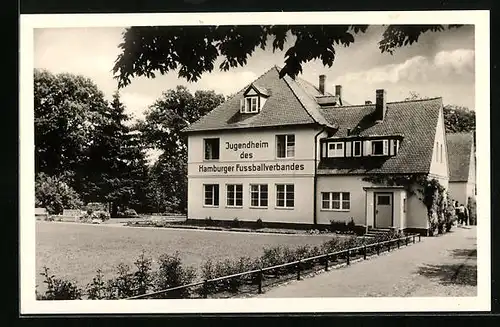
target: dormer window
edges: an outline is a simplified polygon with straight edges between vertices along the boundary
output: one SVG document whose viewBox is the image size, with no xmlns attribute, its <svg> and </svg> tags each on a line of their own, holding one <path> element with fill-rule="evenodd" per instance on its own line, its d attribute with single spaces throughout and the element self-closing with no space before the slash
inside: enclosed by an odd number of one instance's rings
<svg viewBox="0 0 500 327">
<path fill-rule="evenodd" d="M 244 98 L 240 100 L 240 113 L 257 113 L 260 111 L 269 95 L 266 92 L 266 91 L 252 84 L 243 94 Z"/>
<path fill-rule="evenodd" d="M 388 140 L 374 140 L 372 141 L 371 142 L 372 148 L 372 152 L 371 154 L 375 156 L 382 155 L 388 155 L 389 153 L 388 148 Z"/>
<path fill-rule="evenodd" d="M 246 97 L 245 100 L 245 109 L 244 107 L 245 112 L 250 113 L 257 113 L 259 109 L 258 106 L 258 96 L 253 96 L 251 97 Z"/>
</svg>

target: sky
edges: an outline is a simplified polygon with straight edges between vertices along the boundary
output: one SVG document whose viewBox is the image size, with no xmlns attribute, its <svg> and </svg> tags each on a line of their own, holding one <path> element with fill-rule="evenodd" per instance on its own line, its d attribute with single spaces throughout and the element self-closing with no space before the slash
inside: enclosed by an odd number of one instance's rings
<svg viewBox="0 0 500 327">
<path fill-rule="evenodd" d="M 475 66 L 474 35 L 474 27 L 470 26 L 439 32 L 423 34 L 417 43 L 396 50 L 394 54 L 380 53 L 377 44 L 382 36 L 384 26 L 370 26 L 366 33 L 357 35 L 354 43 L 350 47 L 337 46 L 334 64 L 330 67 L 324 67 L 320 61 L 309 62 L 303 65 L 301 77 L 316 85 L 320 74 L 326 75 L 326 90 L 334 94 L 335 85 L 342 85 L 343 99 L 352 104 L 362 104 L 367 100 L 375 101 L 375 90 L 380 88 L 387 89 L 388 102 L 404 100 L 411 91 L 427 97 L 442 97 L 444 104 L 452 104 L 467 107 L 474 111 Z M 35 29 L 34 34 L 34 67 L 45 69 L 53 73 L 71 73 L 84 75 L 92 79 L 109 100 L 117 88 L 117 82 L 113 77 L 112 68 L 120 50 L 118 46 L 122 39 L 123 28 L 55 28 Z M 176 71 L 151 79 L 135 77 L 130 85 L 120 90 L 121 97 L 130 115 L 135 118 L 142 118 L 146 109 L 165 91 L 174 88 L 178 85 L 185 85 L 193 92 L 197 90 L 214 90 L 227 96 L 235 93 L 262 74 L 274 65 L 283 67 L 285 51 L 257 50 L 248 61 L 247 66 L 232 69 L 227 72 L 221 72 L 217 65 L 212 73 L 204 74 L 198 82 L 192 83 L 178 77 Z"/>
</svg>

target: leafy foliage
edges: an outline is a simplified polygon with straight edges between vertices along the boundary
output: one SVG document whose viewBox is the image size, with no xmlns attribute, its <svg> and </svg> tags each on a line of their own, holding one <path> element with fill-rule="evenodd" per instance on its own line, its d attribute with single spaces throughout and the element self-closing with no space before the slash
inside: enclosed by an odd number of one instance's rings
<svg viewBox="0 0 500 327">
<path fill-rule="evenodd" d="M 475 132 L 476 128 L 476 121 L 475 112 L 470 110 L 465 107 L 453 105 L 445 105 L 443 108 L 444 122 L 445 126 L 445 130 L 447 133 L 468 132 Z M 427 99 L 428 97 L 421 96 L 418 92 L 410 91 L 409 96 L 404 101 Z"/>
<path fill-rule="evenodd" d="M 445 126 L 446 132 L 452 133 L 461 132 L 475 132 L 476 128 L 476 119 L 475 112 L 470 110 L 465 107 L 450 105 L 446 105 L 443 109 L 444 116 L 445 122 Z"/>
<path fill-rule="evenodd" d="M 177 86 L 176 90 L 166 90 L 146 112 L 145 119 L 138 122 L 136 128 L 141 133 L 141 137 L 147 147 L 161 151 L 161 155 L 151 168 L 148 184 L 148 200 L 151 207 L 155 208 L 156 212 L 176 211 L 185 212 L 187 205 L 187 137 L 180 131 L 185 127 L 194 122 L 223 102 L 225 99 L 223 95 L 217 94 L 213 91 L 196 91 L 193 96 L 185 86 Z"/>
<path fill-rule="evenodd" d="M 43 172 L 51 176 L 66 174 L 70 176 L 74 175 L 85 159 L 85 153 L 92 142 L 92 135 L 99 121 L 99 112 L 107 106 L 104 95 L 91 80 L 81 75 L 63 74 L 56 75 L 44 70 L 34 69 L 34 112 L 35 134 L 35 172 Z"/>
<path fill-rule="evenodd" d="M 77 209 L 83 204 L 77 193 L 61 178 L 57 176 L 51 177 L 44 173 L 39 173 L 36 178 L 35 183 L 35 203 L 37 207 L 42 207 L 46 208 L 49 214 L 61 214 L 65 208 L 68 209 Z"/>
<path fill-rule="evenodd" d="M 189 267 L 183 267 L 181 259 L 178 252 L 173 255 L 169 255 L 165 254 L 159 257 L 159 268 L 156 275 L 154 286 L 155 290 L 159 291 L 160 290 L 171 288 L 192 283 L 196 276 L 195 268 Z M 189 297 L 190 293 L 188 289 L 179 289 L 181 290 L 166 294 L 166 296 L 176 298 L 185 298 Z"/>
<path fill-rule="evenodd" d="M 140 207 L 145 201 L 144 185 L 147 181 L 147 166 L 139 135 L 127 126 L 128 117 L 117 93 L 114 94 L 111 104 L 106 101 L 103 94 L 91 80 L 81 75 L 65 74 L 53 74 L 47 71 L 34 69 L 34 87 L 36 170 L 53 177 L 61 178 L 80 195 L 84 202 L 113 202 L 112 212 L 116 213 L 119 205 L 124 209 L 131 206 Z"/>
<path fill-rule="evenodd" d="M 44 295 L 37 295 L 37 300 L 74 300 L 81 299 L 82 294 L 82 290 L 73 283 L 69 281 L 57 278 L 49 273 L 49 269 L 45 266 L 41 275 L 45 277 L 44 283 L 46 284 L 47 288 Z"/>
<path fill-rule="evenodd" d="M 254 25 L 222 26 L 206 26 L 130 27 L 124 32 L 122 42 L 119 46 L 121 52 L 115 62 L 113 71 L 120 87 L 128 85 L 135 76 L 155 77 L 157 73 L 163 74 L 178 70 L 179 77 L 192 81 L 198 81 L 203 73 L 213 72 L 217 58 L 223 57 L 219 69 L 223 71 L 246 65 L 250 56 L 258 49 L 272 48 L 273 51 L 284 51 L 288 41 L 294 40 L 285 52 L 284 66 L 280 72 L 280 76 L 288 75 L 294 79 L 302 70 L 302 65 L 312 60 L 318 59 L 322 61 L 323 65 L 331 67 L 335 59 L 335 46 L 348 46 L 355 42 L 355 35 L 366 32 L 368 25 L 312 25 L 306 26 L 284 25 L 258 26 Z M 417 42 L 421 34 L 431 31 L 435 32 L 460 25 L 388 25 L 385 30 L 379 43 L 380 52 L 393 53 L 396 48 Z"/>
</svg>

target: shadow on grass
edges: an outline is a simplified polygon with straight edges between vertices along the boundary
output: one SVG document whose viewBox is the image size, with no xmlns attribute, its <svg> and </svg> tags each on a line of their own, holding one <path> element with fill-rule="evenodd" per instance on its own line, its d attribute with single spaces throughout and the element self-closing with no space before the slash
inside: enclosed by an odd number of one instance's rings
<svg viewBox="0 0 500 327">
<path fill-rule="evenodd" d="M 477 286 L 477 265 L 473 264 L 444 264 L 442 265 L 426 265 L 419 268 L 417 273 L 425 277 L 433 279 L 439 279 L 440 284 L 445 285 L 473 286 Z"/>
<path fill-rule="evenodd" d="M 455 258 L 461 259 L 470 258 L 477 258 L 477 250 L 475 249 L 455 249 L 450 251 L 452 256 Z"/>
</svg>

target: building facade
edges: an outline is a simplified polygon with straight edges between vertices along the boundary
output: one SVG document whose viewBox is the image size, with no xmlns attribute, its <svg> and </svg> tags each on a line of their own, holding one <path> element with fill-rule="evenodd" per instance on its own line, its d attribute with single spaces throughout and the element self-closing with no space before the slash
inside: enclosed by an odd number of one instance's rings
<svg viewBox="0 0 500 327">
<path fill-rule="evenodd" d="M 468 199 L 476 196 L 476 164 L 473 133 L 448 133 L 447 138 L 448 151 L 450 166 L 449 195 L 453 200 L 465 205 L 468 205 Z"/>
<path fill-rule="evenodd" d="M 335 95 L 325 91 L 325 76 L 321 74 L 317 87 L 299 78 L 279 77 L 279 68 L 273 67 L 224 103 L 185 129 L 188 136 L 188 218 L 255 222 L 260 219 L 265 223 L 322 226 L 330 225 L 331 221 L 354 221 L 356 225 L 377 228 L 412 229 L 424 230 L 428 228 L 427 209 L 416 196 L 410 196 L 403 187 L 376 185 L 368 177 L 401 174 L 422 174 L 439 180 L 444 186 L 448 187 L 448 167 L 441 98 L 401 102 L 388 102 L 385 90 L 374 91 L 375 101 L 354 107 L 342 100 L 342 86 L 335 86 Z"/>
</svg>

